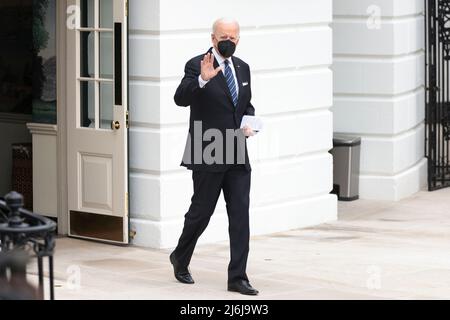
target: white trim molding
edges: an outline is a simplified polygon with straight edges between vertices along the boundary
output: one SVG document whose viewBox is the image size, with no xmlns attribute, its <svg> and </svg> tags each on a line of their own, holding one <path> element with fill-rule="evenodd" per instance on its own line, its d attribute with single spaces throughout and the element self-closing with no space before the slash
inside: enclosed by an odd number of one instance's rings
<svg viewBox="0 0 450 320">
<path fill-rule="evenodd" d="M 48 124 L 36 123 L 27 123 L 27 128 L 30 130 L 31 134 L 49 135 L 56 136 L 58 130 L 57 125 Z"/>
</svg>

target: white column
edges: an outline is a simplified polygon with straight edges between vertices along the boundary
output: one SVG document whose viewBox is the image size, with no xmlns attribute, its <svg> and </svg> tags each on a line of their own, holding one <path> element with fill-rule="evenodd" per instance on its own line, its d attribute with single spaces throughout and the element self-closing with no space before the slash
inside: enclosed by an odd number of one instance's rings
<svg viewBox="0 0 450 320">
<path fill-rule="evenodd" d="M 360 198 L 373 199 L 398 200 L 416 192 L 426 185 L 426 159 L 424 155 L 424 38 L 423 0 L 335 0 L 333 10 L 334 60 L 333 64 L 334 76 L 334 131 L 362 137 L 361 156 Z"/>
<path fill-rule="evenodd" d="M 337 213 L 336 196 L 328 194 L 332 188 L 332 158 L 328 152 L 332 147 L 332 74 L 329 68 L 332 62 L 331 45 L 331 0 L 299 1 L 247 1 L 230 0 L 224 5 L 214 1 L 164 1 L 132 0 L 131 5 L 130 55 L 131 123 L 131 206 L 132 226 L 137 232 L 134 242 L 140 245 L 162 248 L 175 246 L 182 229 L 184 216 L 188 209 L 192 192 L 191 172 L 179 166 L 187 136 L 189 109 L 177 107 L 172 98 L 183 74 L 184 66 L 189 59 L 207 51 L 211 45 L 210 38 L 212 21 L 221 16 L 232 16 L 241 23 L 241 39 L 236 55 L 251 65 L 253 100 L 257 114 L 265 120 L 265 130 L 256 137 L 249 139 L 250 156 L 253 168 L 251 198 L 251 230 L 253 235 L 263 234 L 309 226 L 336 219 Z M 224 201 L 222 195 L 205 234 L 199 239 L 202 243 L 228 239 L 228 224 Z"/>
</svg>

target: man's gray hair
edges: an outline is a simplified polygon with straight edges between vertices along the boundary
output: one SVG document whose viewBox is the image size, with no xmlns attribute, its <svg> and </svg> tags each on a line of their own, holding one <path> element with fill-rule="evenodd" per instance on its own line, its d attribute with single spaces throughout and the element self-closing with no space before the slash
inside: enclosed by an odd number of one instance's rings
<svg viewBox="0 0 450 320">
<path fill-rule="evenodd" d="M 222 23 L 227 24 L 234 24 L 237 26 L 238 32 L 238 36 L 240 33 L 240 26 L 237 20 L 233 18 L 225 17 L 224 17 L 217 19 L 213 24 L 212 29 L 212 33 L 215 34 L 217 30 L 218 25 Z"/>
</svg>

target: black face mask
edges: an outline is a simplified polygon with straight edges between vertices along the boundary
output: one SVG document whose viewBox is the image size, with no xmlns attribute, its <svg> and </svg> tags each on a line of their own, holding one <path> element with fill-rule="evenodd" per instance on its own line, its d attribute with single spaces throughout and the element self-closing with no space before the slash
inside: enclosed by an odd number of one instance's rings
<svg viewBox="0 0 450 320">
<path fill-rule="evenodd" d="M 234 53 L 236 49 L 236 44 L 230 40 L 224 40 L 218 42 L 218 50 L 221 55 L 226 58 L 227 58 L 231 57 Z"/>
</svg>

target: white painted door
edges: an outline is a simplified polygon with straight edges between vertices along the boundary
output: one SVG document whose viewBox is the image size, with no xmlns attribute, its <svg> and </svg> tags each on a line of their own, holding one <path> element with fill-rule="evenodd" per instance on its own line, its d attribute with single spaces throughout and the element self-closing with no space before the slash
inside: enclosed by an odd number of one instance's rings
<svg viewBox="0 0 450 320">
<path fill-rule="evenodd" d="M 127 35 L 127 0 L 68 0 L 67 19 L 67 105 L 68 167 L 68 192 L 69 236 L 119 243 L 129 243 L 128 191 L 128 156 L 127 152 L 128 124 Z"/>
</svg>

